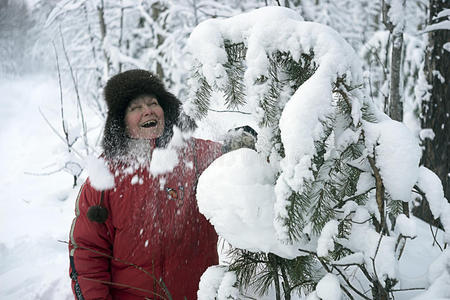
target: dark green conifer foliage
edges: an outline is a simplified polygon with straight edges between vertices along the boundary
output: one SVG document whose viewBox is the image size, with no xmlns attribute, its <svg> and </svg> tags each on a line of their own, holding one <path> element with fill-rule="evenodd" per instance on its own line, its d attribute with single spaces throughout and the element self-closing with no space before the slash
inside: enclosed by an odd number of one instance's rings
<svg viewBox="0 0 450 300">
<path fill-rule="evenodd" d="M 247 49 L 243 43 L 232 44 L 228 41 L 225 41 L 225 49 L 227 53 L 228 61 L 224 66 L 227 74 L 228 83 L 224 90 L 225 100 L 228 109 L 236 109 L 245 104 L 245 87 L 243 81 L 243 77 L 245 69 L 244 61 Z"/>
<path fill-rule="evenodd" d="M 313 258 L 309 256 L 301 256 L 291 260 L 279 257 L 273 254 L 257 253 L 239 249 L 234 249 L 229 253 L 234 259 L 228 269 L 236 273 L 238 281 L 243 288 L 253 287 L 258 294 L 262 295 L 266 293 L 272 284 L 278 285 L 285 295 L 289 295 L 296 289 L 301 286 L 308 291 L 312 290 L 319 278 L 315 278 L 313 274 L 317 274 L 317 266 Z"/>
<path fill-rule="evenodd" d="M 195 116 L 197 118 L 201 118 L 207 115 L 212 89 L 204 76 L 196 69 L 193 74 L 194 79 L 200 84 L 199 88 L 195 92 L 194 104 L 197 110 Z"/>
</svg>

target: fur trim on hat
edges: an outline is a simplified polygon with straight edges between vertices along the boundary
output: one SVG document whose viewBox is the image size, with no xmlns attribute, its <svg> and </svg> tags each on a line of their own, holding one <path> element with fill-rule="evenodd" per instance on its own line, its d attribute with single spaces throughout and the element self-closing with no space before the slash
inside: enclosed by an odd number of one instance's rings
<svg viewBox="0 0 450 300">
<path fill-rule="evenodd" d="M 166 90 L 162 82 L 153 74 L 145 70 L 136 69 L 123 72 L 116 75 L 109 79 L 104 89 L 104 96 L 108 110 L 102 142 L 106 158 L 114 158 L 128 154 L 128 138 L 124 121 L 126 110 L 130 102 L 138 97 L 145 95 L 155 96 L 164 112 L 165 126 L 162 136 L 156 139 L 156 143 L 157 147 L 163 147 L 167 145 L 173 134 L 173 125 L 179 126 L 181 130 L 194 129 L 196 124 L 186 116 L 181 117 L 181 102 L 171 93 Z M 181 122 L 181 119 L 186 120 L 186 122 Z"/>
</svg>

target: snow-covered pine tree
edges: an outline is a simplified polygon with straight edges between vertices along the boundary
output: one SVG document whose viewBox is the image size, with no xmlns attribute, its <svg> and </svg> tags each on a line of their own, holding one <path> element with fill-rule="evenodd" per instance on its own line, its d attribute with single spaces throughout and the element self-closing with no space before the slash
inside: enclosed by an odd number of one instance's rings
<svg viewBox="0 0 450 300">
<path fill-rule="evenodd" d="M 392 120 L 380 111 L 358 88 L 362 80 L 361 67 L 353 50 L 336 32 L 323 25 L 303 21 L 294 11 L 283 8 L 269 7 L 223 20 L 211 20 L 201 23 L 192 33 L 189 42 L 193 57 L 192 95 L 185 107 L 190 116 L 216 119 L 225 116 L 217 111 L 238 111 L 258 132 L 257 151 L 242 149 L 228 153 L 214 162 L 200 177 L 197 192 L 200 211 L 211 221 L 218 233 L 233 246 L 229 265 L 210 267 L 200 282 L 199 299 L 242 299 L 251 292 L 267 293 L 272 288 L 276 299 L 292 299 L 307 291 L 309 299 L 322 299 L 325 293 L 333 299 L 389 299 L 403 286 L 398 267 L 407 240 L 416 237 L 415 221 L 409 217 L 412 190 L 420 194 L 434 207 L 435 218 L 440 216 L 448 233 L 450 229 L 450 207 L 443 196 L 439 179 L 427 169 L 419 166 L 420 148 L 413 134 L 401 123 Z"/>
</svg>

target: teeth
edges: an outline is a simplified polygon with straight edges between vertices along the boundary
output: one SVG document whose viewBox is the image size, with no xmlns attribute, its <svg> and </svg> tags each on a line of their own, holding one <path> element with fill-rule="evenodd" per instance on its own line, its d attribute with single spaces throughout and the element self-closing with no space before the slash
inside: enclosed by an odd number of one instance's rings
<svg viewBox="0 0 450 300">
<path fill-rule="evenodd" d="M 151 120 L 149 121 L 148 121 L 142 124 L 141 126 L 145 128 L 155 127 L 157 125 L 157 121 L 155 120 Z"/>
</svg>

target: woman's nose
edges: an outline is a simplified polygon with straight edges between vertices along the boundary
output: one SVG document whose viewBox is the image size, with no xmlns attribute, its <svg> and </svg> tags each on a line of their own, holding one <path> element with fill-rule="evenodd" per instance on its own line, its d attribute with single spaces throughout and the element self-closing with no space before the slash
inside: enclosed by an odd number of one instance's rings
<svg viewBox="0 0 450 300">
<path fill-rule="evenodd" d="M 152 108 L 149 106 L 144 104 L 143 107 L 142 111 L 144 115 L 150 114 L 152 112 Z"/>
</svg>

